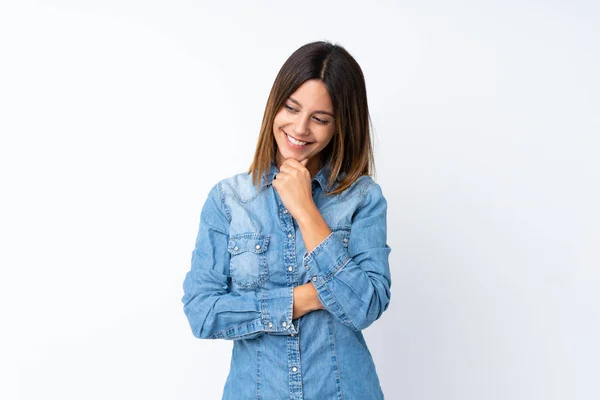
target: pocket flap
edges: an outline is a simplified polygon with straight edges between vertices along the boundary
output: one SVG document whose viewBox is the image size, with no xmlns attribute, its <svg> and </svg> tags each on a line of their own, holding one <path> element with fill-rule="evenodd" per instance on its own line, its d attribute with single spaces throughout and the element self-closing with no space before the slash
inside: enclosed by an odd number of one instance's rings
<svg viewBox="0 0 600 400">
<path fill-rule="evenodd" d="M 233 255 L 248 251 L 256 253 L 262 253 L 266 251 L 268 247 L 270 236 L 256 233 L 242 233 L 240 234 L 232 235 L 229 240 L 228 247 L 228 251 Z"/>
</svg>

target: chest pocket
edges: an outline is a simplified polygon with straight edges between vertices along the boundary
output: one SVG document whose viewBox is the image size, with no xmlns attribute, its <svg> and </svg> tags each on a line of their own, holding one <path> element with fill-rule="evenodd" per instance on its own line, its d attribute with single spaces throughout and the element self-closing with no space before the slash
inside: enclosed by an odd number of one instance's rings
<svg viewBox="0 0 600 400">
<path fill-rule="evenodd" d="M 253 289 L 261 283 L 267 280 L 269 275 L 267 261 L 267 253 L 270 236 L 251 232 L 236 234 L 229 237 L 228 250 L 230 254 L 230 274 L 233 283 L 240 288 L 247 289 Z"/>
</svg>

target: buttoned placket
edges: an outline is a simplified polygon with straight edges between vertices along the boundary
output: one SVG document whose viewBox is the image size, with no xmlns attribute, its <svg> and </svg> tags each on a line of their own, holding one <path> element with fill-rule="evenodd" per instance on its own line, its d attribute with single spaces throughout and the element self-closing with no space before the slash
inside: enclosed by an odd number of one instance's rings
<svg viewBox="0 0 600 400">
<path fill-rule="evenodd" d="M 299 285 L 299 276 L 296 267 L 296 225 L 294 220 L 289 212 L 283 204 L 278 194 L 275 194 L 277 201 L 280 214 L 279 217 L 283 224 L 285 235 L 284 263 L 287 267 L 287 278 L 288 285 L 294 287 Z M 288 351 L 287 357 L 288 361 L 290 396 L 291 399 L 303 399 L 302 376 L 299 339 L 300 318 L 297 322 L 297 326 L 292 323 L 296 329 L 297 334 L 291 333 L 286 339 L 288 343 L 287 347 Z M 311 182 L 311 191 L 313 198 L 319 182 L 314 178 Z M 283 321 L 282 326 L 287 327 L 288 323 Z M 273 322 L 268 322 L 269 327 L 273 326 Z"/>
<path fill-rule="evenodd" d="M 286 265 L 287 277 L 287 281 L 290 286 L 294 287 L 299 284 L 297 271 L 295 267 L 296 263 L 296 239 L 295 224 L 293 218 L 283 204 L 277 195 L 280 212 L 280 218 L 283 222 L 285 234 L 284 265 Z M 288 352 L 287 356 L 288 362 L 290 397 L 292 399 L 303 399 L 302 375 L 299 340 L 299 320 L 298 323 L 297 334 L 290 334 L 286 339 L 288 343 L 287 348 Z"/>
</svg>

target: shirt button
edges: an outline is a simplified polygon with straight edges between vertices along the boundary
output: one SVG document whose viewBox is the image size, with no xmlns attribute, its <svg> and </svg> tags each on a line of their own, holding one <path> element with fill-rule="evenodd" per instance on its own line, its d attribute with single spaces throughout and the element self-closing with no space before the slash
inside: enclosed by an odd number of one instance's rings
<svg viewBox="0 0 600 400">
<path fill-rule="evenodd" d="M 348 238 L 344 238 L 343 241 L 343 242 L 347 243 L 348 242 Z"/>
<path fill-rule="evenodd" d="M 293 334 L 293 333 L 289 336 L 295 337 L 296 335 L 297 334 Z"/>
<path fill-rule="evenodd" d="M 306 269 L 309 270 L 310 268 L 310 266 L 309 265 L 305 265 Z"/>
<path fill-rule="evenodd" d="M 317 278 L 316 276 L 313 276 L 312 279 L 313 282 L 316 282 Z"/>
<path fill-rule="evenodd" d="M 255 249 L 256 248 L 258 250 L 262 247 L 260 245 L 256 245 Z"/>
<path fill-rule="evenodd" d="M 283 324 L 282 325 L 283 327 L 287 327 L 287 322 L 285 321 L 281 323 Z"/>
<path fill-rule="evenodd" d="M 293 267 L 292 266 L 288 266 L 288 271 L 292 271 L 293 269 Z"/>
<path fill-rule="evenodd" d="M 288 210 L 286 209 L 284 209 L 283 213 L 286 214 L 288 213 Z"/>
<path fill-rule="evenodd" d="M 268 322 L 268 327 L 272 327 L 273 325 L 273 323 L 272 322 Z"/>
<path fill-rule="evenodd" d="M 292 236 L 292 235 L 290 232 L 288 235 L 288 238 L 291 238 Z"/>
<path fill-rule="evenodd" d="M 236 246 L 234 247 L 234 251 L 238 251 L 239 248 Z"/>
<path fill-rule="evenodd" d="M 293 366 L 295 367 L 292 367 L 292 371 L 295 372 L 297 371 L 297 367 Z"/>
</svg>

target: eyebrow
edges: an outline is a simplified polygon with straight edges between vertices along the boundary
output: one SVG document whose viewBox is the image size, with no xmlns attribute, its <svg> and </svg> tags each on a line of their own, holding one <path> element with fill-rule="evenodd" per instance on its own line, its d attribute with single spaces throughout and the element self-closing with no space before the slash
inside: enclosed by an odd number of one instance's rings
<svg viewBox="0 0 600 400">
<path fill-rule="evenodd" d="M 333 114 L 327 111 L 322 110 L 318 110 L 314 113 L 325 114 L 331 116 L 333 119 L 334 115 Z M 290 96 L 289 100 L 296 104 L 300 107 L 302 108 L 302 105 L 296 100 L 291 97 Z"/>
</svg>

